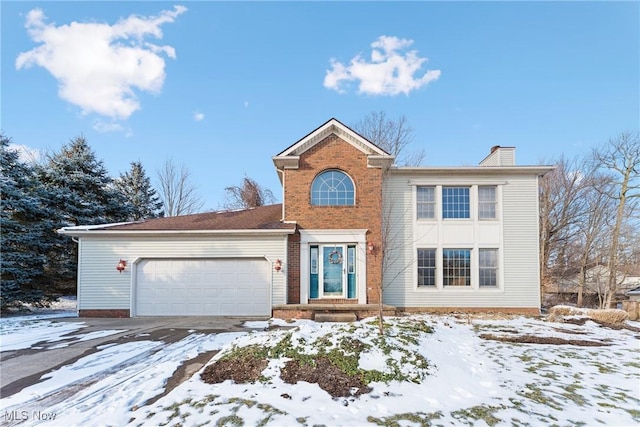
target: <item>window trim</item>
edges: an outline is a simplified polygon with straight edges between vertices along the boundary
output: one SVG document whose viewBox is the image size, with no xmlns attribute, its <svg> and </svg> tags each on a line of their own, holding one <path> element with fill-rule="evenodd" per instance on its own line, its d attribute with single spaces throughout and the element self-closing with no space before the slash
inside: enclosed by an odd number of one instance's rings
<svg viewBox="0 0 640 427">
<path fill-rule="evenodd" d="M 416 282 L 418 289 L 434 289 L 438 288 L 438 280 L 439 276 L 438 271 L 438 248 L 423 247 L 425 248 L 416 248 L 417 264 L 416 272 L 417 274 L 417 278 Z M 433 251 L 433 266 L 420 266 L 420 251 Z M 420 284 L 420 269 L 433 270 L 433 284 Z"/>
<path fill-rule="evenodd" d="M 356 187 L 355 182 L 351 176 L 341 169 L 333 168 L 323 170 L 316 175 L 311 182 L 309 190 L 309 201 L 311 206 L 316 207 L 350 207 L 356 205 Z M 351 184 L 353 196 L 352 194 L 352 200 L 348 200 L 345 196 L 346 204 L 325 203 L 314 203 L 314 187 L 318 181 L 324 175 L 332 172 L 337 172 L 343 175 L 348 179 Z M 324 183 L 319 183 L 320 185 Z M 346 192 L 348 193 L 348 189 Z"/>
<path fill-rule="evenodd" d="M 484 247 L 482 248 L 478 248 L 478 254 L 477 258 L 478 270 L 478 289 L 496 289 L 500 288 L 500 250 L 497 248 Z M 481 264 L 481 251 L 491 251 L 495 253 L 495 266 L 487 267 L 483 267 Z M 494 274 L 492 275 L 495 279 L 495 283 L 490 285 L 482 285 L 482 270 L 492 270 Z"/>
<path fill-rule="evenodd" d="M 441 206 L 440 204 L 441 217 L 443 221 L 460 220 L 470 220 L 473 218 L 473 214 L 472 191 L 473 185 L 442 185 L 441 190 Z M 466 190 L 467 194 L 466 195 L 467 200 L 464 206 L 466 206 L 466 212 L 462 211 L 468 215 L 467 216 L 459 217 L 455 217 L 447 216 L 444 212 L 450 212 L 450 210 L 445 211 L 445 189 L 459 189 Z M 458 206 L 458 202 L 454 202 L 449 204 L 455 206 L 456 210 L 451 212 L 459 212 Z"/>
<path fill-rule="evenodd" d="M 418 220 L 423 220 L 428 221 L 433 220 L 437 220 L 438 200 L 438 187 L 434 185 L 416 185 L 415 195 L 416 218 Z M 420 189 L 432 189 L 433 201 L 420 201 L 419 199 Z M 420 216 L 420 205 L 431 205 L 433 214 L 432 216 Z"/>
<path fill-rule="evenodd" d="M 489 221 L 498 220 L 498 185 L 477 185 L 477 216 L 478 220 L 483 221 Z M 494 197 L 492 201 L 485 201 L 481 200 L 480 193 L 482 188 L 492 188 L 494 191 Z M 482 216 L 482 212 L 481 205 L 493 205 L 493 216 L 489 217 Z"/>
<path fill-rule="evenodd" d="M 473 289 L 473 257 L 474 249 L 468 247 L 462 248 L 448 247 L 444 247 L 441 249 L 442 253 L 441 259 L 442 273 L 442 284 L 443 288 L 450 288 Z M 465 261 L 463 257 L 457 258 L 453 258 L 454 265 L 449 267 L 445 268 L 445 251 L 458 252 L 465 252 L 469 255 L 466 261 L 467 265 L 458 266 L 454 263 L 461 260 Z M 463 284 L 445 284 L 448 280 L 446 279 L 463 279 L 465 283 Z M 454 271 L 457 273 L 464 271 L 469 274 L 462 275 L 456 274 L 452 275 L 446 271 Z"/>
<path fill-rule="evenodd" d="M 502 251 L 499 247 L 493 246 L 448 246 L 417 245 L 414 247 L 415 263 L 413 270 L 413 290 L 417 292 L 443 292 L 447 293 L 470 292 L 504 292 L 502 284 L 503 280 L 502 273 Z M 468 275 L 469 285 L 445 285 L 444 250 L 463 251 L 469 251 L 469 257 Z M 420 250 L 434 251 L 435 266 L 434 281 L 435 285 L 419 285 L 421 268 L 419 253 Z M 496 263 L 495 267 L 489 267 L 495 271 L 495 285 L 488 285 L 482 286 L 480 283 L 481 277 L 480 253 L 485 250 L 495 251 L 496 257 Z"/>
</svg>

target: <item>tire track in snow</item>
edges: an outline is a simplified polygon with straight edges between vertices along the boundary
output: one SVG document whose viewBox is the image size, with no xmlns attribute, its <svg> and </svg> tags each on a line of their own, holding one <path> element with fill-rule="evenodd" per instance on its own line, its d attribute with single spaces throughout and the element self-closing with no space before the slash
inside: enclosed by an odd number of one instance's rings
<svg viewBox="0 0 640 427">
<path fill-rule="evenodd" d="M 132 408 L 143 406 L 147 401 L 164 392 L 167 381 L 183 363 L 211 348 L 202 348 L 210 339 L 209 335 L 193 334 L 171 345 L 160 342 L 118 364 L 72 383 L 60 389 L 53 390 L 37 399 L 29 401 L 27 405 L 17 405 L 5 410 L 39 411 L 57 414 L 56 423 L 67 425 L 89 425 L 104 424 L 119 425 L 129 420 L 113 420 L 111 408 L 118 407 L 121 413 L 123 407 Z M 35 419 L 32 424 L 20 422 L 20 426 L 40 424 Z M 127 344 L 111 346 L 115 348 Z"/>
</svg>

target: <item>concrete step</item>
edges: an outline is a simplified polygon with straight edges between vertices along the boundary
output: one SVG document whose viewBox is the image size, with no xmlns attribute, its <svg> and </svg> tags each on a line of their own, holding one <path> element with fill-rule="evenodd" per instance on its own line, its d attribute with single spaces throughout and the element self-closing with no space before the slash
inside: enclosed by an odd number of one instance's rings
<svg viewBox="0 0 640 427">
<path fill-rule="evenodd" d="M 353 322 L 357 320 L 355 313 L 342 312 L 340 313 L 314 313 L 314 320 L 317 322 Z"/>
</svg>

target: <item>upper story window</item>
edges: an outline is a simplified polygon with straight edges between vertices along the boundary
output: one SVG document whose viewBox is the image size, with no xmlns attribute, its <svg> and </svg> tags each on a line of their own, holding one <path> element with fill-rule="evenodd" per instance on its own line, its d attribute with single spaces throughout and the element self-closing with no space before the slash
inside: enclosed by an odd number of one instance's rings
<svg viewBox="0 0 640 427">
<path fill-rule="evenodd" d="M 478 186 L 478 215 L 479 219 L 496 219 L 496 208 L 497 204 L 496 191 L 496 186 Z"/>
<path fill-rule="evenodd" d="M 466 219 L 470 218 L 470 187 L 442 187 L 442 215 L 443 219 Z"/>
<path fill-rule="evenodd" d="M 435 193 L 435 187 L 419 186 L 417 189 L 417 219 L 435 219 L 436 200 Z"/>
<path fill-rule="evenodd" d="M 319 206 L 351 206 L 355 205 L 355 189 L 354 184 L 350 177 L 343 172 L 338 170 L 327 170 L 317 175 L 311 186 L 311 204 Z"/>
</svg>

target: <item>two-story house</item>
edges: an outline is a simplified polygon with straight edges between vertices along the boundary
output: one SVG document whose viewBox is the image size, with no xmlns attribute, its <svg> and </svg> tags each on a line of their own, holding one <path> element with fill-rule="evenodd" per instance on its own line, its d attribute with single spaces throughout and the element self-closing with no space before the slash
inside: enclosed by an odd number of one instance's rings
<svg viewBox="0 0 640 427">
<path fill-rule="evenodd" d="M 538 181 L 552 166 L 516 166 L 514 147 L 493 147 L 490 154 L 475 167 L 395 167 L 393 157 L 337 120 L 331 119 L 272 158 L 282 185 L 283 203 L 240 211 L 206 213 L 120 224 L 63 228 L 60 233 L 76 237 L 79 245 L 78 304 L 80 316 L 163 316 L 178 315 L 305 316 L 305 306 L 316 304 L 377 304 L 381 301 L 402 310 L 484 310 L 538 313 L 540 305 L 538 233 Z"/>
</svg>

